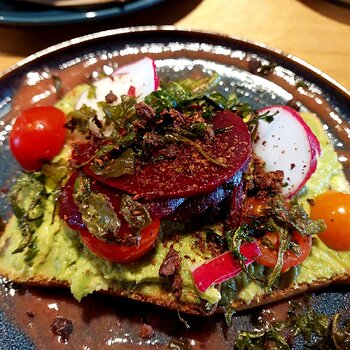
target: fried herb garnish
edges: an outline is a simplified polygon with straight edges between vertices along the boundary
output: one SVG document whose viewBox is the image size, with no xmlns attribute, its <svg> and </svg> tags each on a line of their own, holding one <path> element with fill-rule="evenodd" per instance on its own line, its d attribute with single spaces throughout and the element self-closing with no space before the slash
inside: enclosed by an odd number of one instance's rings
<svg viewBox="0 0 350 350">
<path fill-rule="evenodd" d="M 164 134 L 164 139 L 169 142 L 179 142 L 188 144 L 194 147 L 198 153 L 202 155 L 207 161 L 218 166 L 222 167 L 226 167 L 228 166 L 224 163 L 213 158 L 205 152 L 199 144 L 192 140 L 186 137 L 174 134 L 166 134 L 165 136 Z"/>
<path fill-rule="evenodd" d="M 166 346 L 168 349 L 173 350 L 192 350 L 192 347 L 189 340 L 184 338 L 173 338 L 171 339 L 170 339 Z"/>
<path fill-rule="evenodd" d="M 88 177 L 81 175 L 76 178 L 74 186 L 74 203 L 77 205 L 82 216 L 82 220 L 92 235 L 103 241 L 117 243 L 121 241 L 118 235 L 121 226 L 121 222 L 107 196 L 101 193 L 91 190 L 91 182 Z"/>
<path fill-rule="evenodd" d="M 333 318 L 331 324 L 331 334 L 332 340 L 337 350 L 349 350 L 350 348 L 350 318 L 344 319 L 346 320 L 342 322 L 342 327 L 341 324 L 341 316 L 340 314 L 336 314 Z"/>
<path fill-rule="evenodd" d="M 152 219 L 146 207 L 137 201 L 133 200 L 131 196 L 123 195 L 121 203 L 121 211 L 125 219 L 128 223 L 133 232 L 139 234 L 142 230 L 144 228 L 152 222 Z"/>
<path fill-rule="evenodd" d="M 231 110 L 237 113 L 243 118 L 254 112 L 249 105 L 241 103 L 234 94 L 226 97 L 220 93 L 213 91 L 213 87 L 217 82 L 218 76 L 214 74 L 199 80 L 182 80 L 175 82 L 168 82 L 162 83 L 161 88 L 149 94 L 143 102 L 137 103 L 137 98 L 130 96 L 121 96 L 121 101 L 117 104 L 113 104 L 102 101 L 97 104 L 102 109 L 97 113 L 85 106 L 69 115 L 71 119 L 67 124 L 70 129 L 76 127 L 83 133 L 92 133 L 93 137 L 102 138 L 101 147 L 94 155 L 80 166 L 93 162 L 91 169 L 97 174 L 110 177 L 104 169 L 117 169 L 117 164 L 125 158 L 123 152 L 128 148 L 133 151 L 134 159 L 141 162 L 156 161 L 164 159 L 163 155 L 157 155 L 158 150 L 170 143 L 176 143 L 181 142 L 189 144 L 195 148 L 206 160 L 215 165 L 225 167 L 224 163 L 210 156 L 196 141 L 207 137 L 211 138 L 226 130 L 213 130 L 210 122 L 217 112 L 224 109 Z M 99 130 L 97 134 L 88 129 L 94 121 Z M 126 171 L 121 171 L 121 175 L 131 173 L 131 167 L 122 166 Z M 102 112 L 105 117 L 103 121 L 99 119 Z M 116 177 L 120 176 L 118 171 L 113 171 Z M 152 135 L 151 141 L 149 135 Z"/>
<path fill-rule="evenodd" d="M 104 178 L 115 178 L 119 177 L 123 175 L 133 175 L 135 172 L 135 154 L 133 150 L 128 148 L 120 154 L 118 158 L 113 158 L 106 162 L 102 162 L 101 166 L 97 161 L 89 167 L 95 174 L 103 177 Z"/>
<path fill-rule="evenodd" d="M 323 220 L 312 220 L 307 214 L 301 205 L 297 204 L 296 202 L 292 203 L 289 209 L 286 207 L 281 199 L 277 197 L 272 203 L 271 207 L 269 210 L 269 214 L 273 216 L 277 224 L 285 226 L 292 230 L 298 231 L 302 235 L 307 235 L 311 236 L 321 232 L 325 230 L 326 226 Z"/>
<path fill-rule="evenodd" d="M 93 119 L 96 115 L 96 111 L 93 109 L 85 105 L 83 105 L 79 110 L 75 110 L 71 112 L 67 115 L 68 120 L 66 124 L 65 123 L 66 128 L 72 131 L 77 130 L 81 133 L 85 135 L 89 133 L 90 131 L 90 124 Z"/>
<path fill-rule="evenodd" d="M 270 289 L 279 275 L 281 273 L 284 261 L 284 255 L 287 251 L 289 246 L 290 240 L 291 237 L 289 232 L 286 228 L 280 227 L 275 224 L 271 218 L 270 221 L 270 225 L 275 228 L 275 229 L 278 234 L 279 240 L 279 244 L 276 264 L 272 271 L 268 276 L 267 282 L 266 285 L 267 289 Z"/>
<path fill-rule="evenodd" d="M 318 313 L 309 306 L 298 303 L 294 303 L 289 311 L 285 321 L 276 321 L 271 323 L 263 324 L 252 332 L 244 331 L 239 332 L 236 341 L 234 350 L 262 350 L 266 349 L 287 350 L 293 349 L 293 342 L 296 337 L 302 337 L 304 343 L 302 349 L 317 350 L 346 350 L 350 349 L 349 343 L 350 335 L 350 319 L 339 313 L 336 314 L 332 317 Z"/>
<path fill-rule="evenodd" d="M 31 263 L 37 252 L 35 242 L 33 236 L 38 227 L 42 224 L 45 210 L 45 202 L 49 194 L 47 192 L 45 188 L 45 176 L 37 172 L 32 173 L 23 173 L 19 176 L 9 192 L 9 199 L 13 212 L 17 219 L 19 228 L 22 235 L 22 239 L 18 247 L 13 252 L 13 254 L 26 252 L 26 262 Z"/>
<path fill-rule="evenodd" d="M 151 93 L 145 98 L 145 102 L 151 106 L 159 115 L 163 110 L 175 108 L 180 111 L 183 108 L 196 105 L 198 108 L 200 105 L 199 101 L 207 91 L 211 89 L 218 81 L 218 74 L 214 74 L 202 79 L 194 80 L 190 79 L 180 80 L 176 82 L 163 82 L 160 89 Z"/>
<path fill-rule="evenodd" d="M 266 330 L 262 330 L 253 332 L 240 332 L 236 340 L 234 350 L 263 350 L 267 349 L 282 350 L 289 350 L 291 349 L 288 343 L 285 338 L 281 333 L 283 329 L 283 325 L 279 324 L 275 324 L 274 327 L 270 328 Z"/>
<path fill-rule="evenodd" d="M 252 233 L 248 224 L 247 223 L 243 223 L 242 225 L 235 230 L 230 230 L 225 233 L 225 235 L 228 247 L 239 262 L 243 270 L 246 271 L 246 267 L 244 263 L 246 259 L 240 252 L 240 248 L 243 243 L 247 242 L 251 242 L 253 239 Z"/>
<path fill-rule="evenodd" d="M 226 242 L 228 247 L 240 263 L 245 276 L 251 280 L 264 285 L 267 290 L 273 289 L 276 283 L 283 282 L 279 278 L 281 274 L 284 261 L 284 256 L 287 251 L 291 251 L 297 256 L 301 254 L 301 248 L 296 242 L 292 241 L 292 234 L 296 231 L 303 235 L 312 236 L 324 230 L 326 224 L 321 220 L 314 220 L 310 219 L 302 207 L 296 203 L 286 203 L 280 196 L 276 196 L 268 200 L 260 216 L 249 222 L 244 222 L 236 230 L 230 230 L 225 233 Z M 277 262 L 275 266 L 272 270 L 264 268 L 265 274 L 256 273 L 252 273 L 255 264 L 246 267 L 244 263 L 245 259 L 240 252 L 241 245 L 257 238 L 261 239 L 262 244 L 272 249 L 277 251 Z M 234 296 L 237 291 L 236 277 L 229 281 L 222 283 L 221 289 L 222 299 L 221 305 L 226 309 L 227 320 L 232 310 L 230 300 L 229 295 Z M 266 237 L 264 240 L 264 235 L 269 232 L 278 234 L 279 247 L 278 247 Z M 223 297 L 227 294 L 227 298 Z"/>
<path fill-rule="evenodd" d="M 259 113 L 255 111 L 251 111 L 245 118 L 245 123 L 247 124 L 249 131 L 251 135 L 251 139 L 254 140 L 256 137 L 257 128 L 261 120 L 270 123 L 274 120 L 274 118 L 278 113 L 278 111 L 274 112 L 276 113 L 271 113 L 270 111 L 260 114 Z"/>
<path fill-rule="evenodd" d="M 37 246 L 37 236 L 35 236 L 35 237 L 31 239 L 27 247 L 24 260 L 26 264 L 31 265 L 33 260 L 37 254 L 38 254 L 39 250 Z"/>
<path fill-rule="evenodd" d="M 106 102 L 102 101 L 97 104 L 101 107 L 106 117 L 107 124 L 112 123 L 116 131 L 124 130 L 127 134 L 132 128 L 132 122 L 137 118 L 136 109 L 135 109 L 137 101 L 136 97 L 125 95 L 121 95 L 121 102 L 115 105 L 112 105 Z"/>
</svg>

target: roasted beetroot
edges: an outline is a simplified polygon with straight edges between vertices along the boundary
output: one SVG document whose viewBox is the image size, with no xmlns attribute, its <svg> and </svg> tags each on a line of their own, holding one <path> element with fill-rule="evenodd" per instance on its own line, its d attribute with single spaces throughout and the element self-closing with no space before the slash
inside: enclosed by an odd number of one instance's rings
<svg viewBox="0 0 350 350">
<path fill-rule="evenodd" d="M 95 174 L 91 169 L 89 164 L 85 165 L 85 172 L 108 185 L 119 189 L 127 193 L 148 199 L 161 198 L 175 198 L 195 196 L 205 193 L 210 193 L 230 179 L 245 170 L 251 157 L 251 139 L 246 125 L 239 116 L 230 111 L 218 111 L 212 121 L 215 137 L 192 141 L 208 155 L 221 164 L 215 164 L 204 157 L 192 144 L 180 143 L 174 159 L 165 159 L 147 163 L 137 162 L 135 175 L 124 175 L 114 178 L 104 178 Z M 75 158 L 79 164 L 88 158 L 96 147 L 92 145 L 80 146 Z M 158 158 L 156 153 L 153 158 Z"/>
</svg>

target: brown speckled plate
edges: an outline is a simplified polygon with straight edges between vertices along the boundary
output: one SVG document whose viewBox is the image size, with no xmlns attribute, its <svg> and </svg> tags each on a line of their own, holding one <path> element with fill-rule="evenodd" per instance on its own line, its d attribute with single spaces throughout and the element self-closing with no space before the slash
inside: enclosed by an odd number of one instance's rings
<svg viewBox="0 0 350 350">
<path fill-rule="evenodd" d="M 82 37 L 54 46 L 29 57 L 0 75 L 0 179 L 2 188 L 7 188 L 18 169 L 8 149 L 8 125 L 11 121 L 13 113 L 8 114 L 15 100 L 18 109 L 18 98 L 16 94 L 22 82 L 28 80 L 49 79 L 52 72 L 70 67 L 94 64 L 98 61 L 121 63 L 131 62 L 147 54 L 155 59 L 160 74 L 163 79 L 174 79 L 196 74 L 201 71 L 208 72 L 217 71 L 222 77 L 220 88 L 224 93 L 234 88 L 242 100 L 249 102 L 257 108 L 273 104 L 284 104 L 291 100 L 299 105 L 301 109 L 316 112 L 323 121 L 326 129 L 335 145 L 346 172 L 350 175 L 349 152 L 349 142 L 350 95 L 348 91 L 320 71 L 294 57 L 263 45 L 235 38 L 200 32 L 177 30 L 172 27 L 142 27 L 107 31 Z M 253 327 L 258 310 L 236 315 L 231 328 L 226 327 L 223 317 L 195 318 L 182 315 L 186 323 L 175 313 L 148 305 L 144 305 L 126 300 L 97 295 L 87 297 L 79 305 L 66 290 L 30 288 L 26 289 L 9 285 L 4 280 L 0 288 L 0 348 L 8 350 L 15 349 L 114 349 L 217 349 L 224 350 L 232 349 L 236 331 Z M 312 302 L 318 310 L 330 314 L 350 305 L 350 294 L 347 287 L 337 286 L 312 295 Z M 58 315 L 74 320 L 74 330 L 67 344 L 60 343 L 58 338 L 50 334 L 50 325 Z M 155 334 L 150 340 L 141 339 L 139 332 L 144 323 L 153 326 Z M 3 216 L 9 213 L 4 195 L 0 203 L 0 211 Z M 303 344 L 296 342 L 294 349 L 303 349 Z M 263 74 L 264 68 L 273 67 Z"/>
</svg>

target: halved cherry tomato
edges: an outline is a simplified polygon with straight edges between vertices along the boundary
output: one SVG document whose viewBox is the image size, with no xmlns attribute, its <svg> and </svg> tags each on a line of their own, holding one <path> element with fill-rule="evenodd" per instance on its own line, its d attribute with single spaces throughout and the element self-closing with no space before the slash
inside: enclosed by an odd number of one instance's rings
<svg viewBox="0 0 350 350">
<path fill-rule="evenodd" d="M 323 219 L 327 225 L 327 229 L 318 235 L 321 240 L 331 249 L 342 251 L 350 251 L 350 234 L 349 230 L 350 226 L 350 194 L 332 191 L 329 191 L 318 196 L 314 199 L 313 204 L 310 209 L 310 215 L 312 219 Z"/>
<path fill-rule="evenodd" d="M 16 119 L 9 137 L 10 147 L 14 156 L 24 169 L 31 171 L 38 170 L 45 162 L 49 161 L 60 152 L 64 143 L 67 129 L 63 126 L 66 122 L 66 116 L 62 111 L 54 107 L 48 106 L 46 107 L 32 107 L 23 111 Z"/>
<path fill-rule="evenodd" d="M 141 231 L 141 238 L 138 246 L 116 245 L 118 244 L 108 243 L 100 240 L 94 236 L 86 229 L 80 229 L 79 231 L 83 242 L 91 252 L 100 257 L 108 260 L 114 262 L 121 263 L 125 263 L 133 261 L 139 258 L 147 253 L 152 248 L 157 237 L 159 232 L 160 224 L 159 218 L 155 220 Z"/>
<path fill-rule="evenodd" d="M 260 264 L 271 268 L 275 267 L 277 262 L 278 254 L 279 241 L 277 233 L 267 232 L 264 237 L 257 240 L 260 248 L 261 254 L 256 261 Z M 298 265 L 304 261 L 309 255 L 311 250 L 312 240 L 311 236 L 303 236 L 297 232 L 293 232 L 291 239 L 293 241 L 299 245 L 301 249 L 301 253 L 299 257 L 292 251 L 288 250 L 284 255 L 282 270 L 282 273 L 286 271 L 290 268 Z M 269 246 L 266 244 L 264 244 L 264 240 L 269 240 Z"/>
</svg>

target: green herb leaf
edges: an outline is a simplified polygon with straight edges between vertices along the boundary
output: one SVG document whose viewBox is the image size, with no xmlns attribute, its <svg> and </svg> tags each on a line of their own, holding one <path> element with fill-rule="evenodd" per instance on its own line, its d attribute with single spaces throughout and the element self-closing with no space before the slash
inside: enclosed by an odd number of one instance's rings
<svg viewBox="0 0 350 350">
<path fill-rule="evenodd" d="M 121 212 L 123 216 L 128 223 L 133 232 L 134 233 L 139 234 L 142 230 L 144 228 L 149 225 L 153 221 L 146 207 L 137 201 L 133 200 L 131 196 L 123 195 L 121 203 Z"/>
<path fill-rule="evenodd" d="M 25 263 L 31 266 L 33 262 L 33 260 L 36 256 L 38 254 L 39 250 L 37 246 L 37 238 L 36 236 L 29 242 L 25 255 L 25 260 L 24 258 Z"/>
<path fill-rule="evenodd" d="M 234 349 L 239 350 L 249 350 L 247 349 L 258 350 L 270 349 L 291 350 L 289 343 L 285 340 L 287 334 L 291 340 L 297 336 L 301 336 L 305 341 L 303 345 L 303 349 L 325 350 L 335 349 L 340 350 L 346 350 L 350 349 L 349 344 L 350 319 L 346 320 L 343 330 L 338 328 L 338 319 L 339 315 L 335 315 L 331 323 L 329 317 L 325 315 L 317 313 L 308 306 L 298 303 L 294 303 L 288 312 L 286 321 L 267 322 L 260 324 L 260 328 L 250 332 L 239 332 Z"/>
<path fill-rule="evenodd" d="M 179 132 L 181 135 L 190 138 L 200 138 L 204 136 L 207 129 L 208 129 L 209 125 L 209 124 L 202 122 L 198 123 L 194 123 L 187 129 L 181 129 Z"/>
<path fill-rule="evenodd" d="M 274 116 L 278 114 L 278 111 L 275 112 L 271 114 L 271 112 L 269 111 L 262 114 L 258 114 L 257 112 L 253 111 L 252 112 L 247 114 L 245 117 L 245 123 L 246 123 L 251 134 L 251 137 L 253 141 L 256 137 L 256 133 L 259 122 L 262 120 L 267 122 L 270 123 L 274 120 Z"/>
<path fill-rule="evenodd" d="M 248 268 L 245 264 L 246 259 L 240 252 L 241 245 L 247 242 L 251 242 L 254 239 L 249 225 L 247 223 L 243 223 L 242 225 L 235 230 L 230 230 L 225 233 L 225 236 L 229 250 L 231 251 L 239 263 L 244 273 L 248 276 L 253 280 L 260 282 L 260 279 L 257 278 L 257 276 L 253 276 L 250 272 Z"/>
<path fill-rule="evenodd" d="M 91 182 L 89 178 L 81 175 L 76 178 L 74 186 L 74 203 L 77 205 L 82 216 L 83 221 L 90 233 L 100 240 L 111 243 L 117 243 L 121 241 L 118 235 L 121 226 L 121 222 L 107 196 L 91 190 Z"/>
<path fill-rule="evenodd" d="M 145 97 L 145 103 L 149 105 L 155 110 L 156 114 L 160 114 L 162 111 L 177 107 L 178 102 L 164 89 L 160 89 L 151 93 Z"/>
<path fill-rule="evenodd" d="M 180 142 L 189 144 L 195 148 L 199 154 L 200 154 L 208 161 L 218 166 L 225 167 L 227 167 L 227 165 L 213 158 L 206 153 L 201 147 L 198 143 L 183 136 L 174 134 L 168 134 L 164 135 L 164 140 L 170 142 Z"/>
<path fill-rule="evenodd" d="M 220 78 L 219 74 L 216 72 L 204 78 L 200 79 L 187 79 L 181 80 L 177 83 L 181 86 L 187 91 L 190 92 L 191 96 L 193 97 L 200 96 L 204 94 L 218 83 Z"/>
<path fill-rule="evenodd" d="M 277 224 L 290 228 L 292 230 L 298 231 L 302 235 L 314 235 L 319 233 L 325 230 L 326 226 L 323 220 L 313 220 L 309 217 L 305 211 L 302 206 L 296 203 L 292 203 L 290 209 L 287 209 L 282 200 L 277 197 L 273 202 L 269 211 L 272 216 Z"/>
<path fill-rule="evenodd" d="M 83 134 L 88 134 L 90 130 L 90 123 L 96 115 L 96 111 L 93 109 L 89 107 L 84 104 L 79 110 L 75 110 L 69 113 L 67 117 L 68 117 L 68 121 L 65 126 L 70 130 L 72 131 L 77 130 Z"/>
<path fill-rule="evenodd" d="M 156 112 L 158 114 L 165 110 L 175 108 L 180 111 L 183 112 L 182 108 L 193 104 L 197 106 L 202 104 L 200 100 L 204 98 L 203 94 L 213 87 L 218 81 L 218 74 L 215 73 L 202 79 L 192 80 L 194 79 L 187 79 L 174 82 L 166 82 L 162 84 L 160 89 L 146 96 L 145 102 L 153 108 Z M 214 94 L 211 102 L 209 98 L 205 98 L 204 108 L 207 103 L 213 103 L 218 96 L 215 99 Z M 221 99 L 224 98 L 222 95 Z"/>
<path fill-rule="evenodd" d="M 240 248 L 243 243 L 247 242 L 251 242 L 253 239 L 252 235 L 251 237 L 251 232 L 247 223 L 243 223 L 242 225 L 235 230 L 230 230 L 225 233 L 226 239 L 230 250 L 237 259 L 240 262 L 241 266 L 245 268 L 244 262 L 246 259 L 240 252 Z"/>
<path fill-rule="evenodd" d="M 340 314 L 336 314 L 333 318 L 331 324 L 331 331 L 332 339 L 337 350 L 350 350 L 350 319 L 347 319 L 344 323 L 343 321 L 343 326 L 341 329 L 340 324 L 341 316 Z"/>
<path fill-rule="evenodd" d="M 279 237 L 279 245 L 276 264 L 273 270 L 269 276 L 268 275 L 267 285 L 267 289 L 271 288 L 275 281 L 277 277 L 278 277 L 282 270 L 284 259 L 284 255 L 288 249 L 290 241 L 290 236 L 289 231 L 276 225 L 275 224 L 271 218 L 270 220 L 270 225 L 275 227 L 275 232 L 277 232 Z"/>
<path fill-rule="evenodd" d="M 33 235 L 37 229 L 42 224 L 44 213 L 46 200 L 48 196 L 44 185 L 45 177 L 40 173 L 22 173 L 17 179 L 15 183 L 12 187 L 9 193 L 9 200 L 14 214 L 17 218 L 19 228 L 22 234 L 22 240 L 17 248 L 13 252 L 13 254 L 20 253 L 27 249 L 30 250 L 30 244 L 33 238 Z"/>
<path fill-rule="evenodd" d="M 127 132 L 127 133 L 131 131 L 132 123 L 137 117 L 135 108 L 137 101 L 136 97 L 126 95 L 122 95 L 120 103 L 116 105 L 112 105 L 106 102 L 102 101 L 97 104 L 101 107 L 106 117 L 106 119 L 113 123 L 116 130 L 119 135 L 119 130 L 123 130 Z"/>
<path fill-rule="evenodd" d="M 118 158 L 111 159 L 111 160 L 105 163 L 102 163 L 102 166 L 97 163 L 91 165 L 90 168 L 95 174 L 103 177 L 104 178 L 110 178 L 114 177 L 115 178 L 119 177 L 123 175 L 133 175 L 135 172 L 135 155 L 132 149 L 129 148 L 122 152 Z"/>
</svg>

